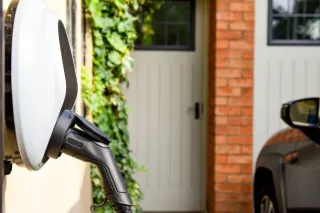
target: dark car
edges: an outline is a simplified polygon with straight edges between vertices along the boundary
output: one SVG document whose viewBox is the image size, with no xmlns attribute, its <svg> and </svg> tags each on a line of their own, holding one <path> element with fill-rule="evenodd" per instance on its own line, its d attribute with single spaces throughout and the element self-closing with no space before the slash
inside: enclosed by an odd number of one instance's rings
<svg viewBox="0 0 320 213">
<path fill-rule="evenodd" d="M 271 137 L 265 144 L 260 153 L 256 162 L 256 166 L 254 176 L 254 185 L 253 196 L 255 213 L 309 213 L 320 212 L 320 134 L 319 111 L 320 98 L 306 98 L 289 102 L 282 105 L 280 114 L 281 118 L 289 127 L 278 132 Z"/>
</svg>

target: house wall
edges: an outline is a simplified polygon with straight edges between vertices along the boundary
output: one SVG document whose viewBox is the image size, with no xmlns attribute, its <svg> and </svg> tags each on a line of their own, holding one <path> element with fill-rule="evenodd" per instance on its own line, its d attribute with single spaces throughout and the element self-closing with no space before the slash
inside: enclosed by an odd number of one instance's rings
<svg viewBox="0 0 320 213">
<path fill-rule="evenodd" d="M 254 0 L 237 1 L 233 0 L 227 1 L 210 1 L 210 20 L 209 35 L 210 41 L 209 58 L 208 117 L 208 175 L 207 180 L 208 188 L 207 207 L 209 213 L 218 212 L 251 212 L 252 170 L 252 124 L 253 102 L 253 69 L 254 47 Z"/>
<path fill-rule="evenodd" d="M 86 213 L 90 211 L 91 199 L 91 190 L 90 171 L 89 164 L 86 164 L 76 159 L 64 155 L 57 160 L 49 160 L 41 170 L 36 172 L 31 172 L 25 169 L 14 166 L 11 174 L 6 177 L 5 192 L 5 212 L 8 213 L 19 213 L 17 212 L 29 213 L 41 212 L 46 213 Z M 66 14 L 66 0 L 45 0 L 49 8 L 66 24 L 67 17 Z M 11 0 L 4 0 L 4 8 L 7 8 Z"/>
</svg>

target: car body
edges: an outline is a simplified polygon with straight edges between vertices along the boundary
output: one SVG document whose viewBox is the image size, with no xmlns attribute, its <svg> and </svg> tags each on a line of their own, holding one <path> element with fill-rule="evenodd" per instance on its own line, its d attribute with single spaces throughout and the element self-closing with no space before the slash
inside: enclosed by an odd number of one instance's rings
<svg viewBox="0 0 320 213">
<path fill-rule="evenodd" d="M 255 213 L 303 213 L 320 212 L 320 131 L 318 125 L 313 126 L 303 125 L 295 125 L 286 119 L 284 115 L 281 115 L 283 120 L 288 123 L 290 127 L 283 129 L 276 133 L 266 142 L 261 150 L 256 162 L 254 177 L 254 185 L 253 196 Z M 316 115 L 319 117 L 319 110 L 317 109 Z"/>
</svg>

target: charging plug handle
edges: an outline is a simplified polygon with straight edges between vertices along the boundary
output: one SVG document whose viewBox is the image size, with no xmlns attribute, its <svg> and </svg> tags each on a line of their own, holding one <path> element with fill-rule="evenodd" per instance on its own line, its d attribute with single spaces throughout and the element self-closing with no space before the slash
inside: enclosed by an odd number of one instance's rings
<svg viewBox="0 0 320 213">
<path fill-rule="evenodd" d="M 62 146 L 61 152 L 68 155 L 83 161 L 92 163 L 96 165 L 101 175 L 102 181 L 102 185 L 103 189 L 106 199 L 110 202 L 114 209 L 118 213 L 127 213 L 131 212 L 132 201 L 128 193 L 122 176 L 116 162 L 112 152 L 109 147 L 109 146 L 104 143 L 93 141 L 88 141 L 88 137 L 85 133 L 80 130 L 73 128 L 71 128 L 65 137 L 65 141 Z"/>
<path fill-rule="evenodd" d="M 101 175 L 103 190 L 106 198 L 117 213 L 131 213 L 132 201 L 128 192 L 123 178 L 117 165 L 117 163 L 111 150 L 109 147 L 110 140 L 100 129 L 79 115 L 69 110 L 65 110 L 59 117 L 54 129 L 46 152 L 48 156 L 55 159 L 59 157 L 61 153 L 63 153 L 85 162 L 89 162 L 96 165 Z"/>
</svg>

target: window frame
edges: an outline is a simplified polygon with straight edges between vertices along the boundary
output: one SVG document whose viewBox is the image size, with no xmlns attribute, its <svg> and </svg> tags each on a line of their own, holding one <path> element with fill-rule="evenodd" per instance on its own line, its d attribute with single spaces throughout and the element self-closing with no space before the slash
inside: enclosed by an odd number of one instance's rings
<svg viewBox="0 0 320 213">
<path fill-rule="evenodd" d="M 268 14 L 267 23 L 267 45 L 270 46 L 316 46 L 320 45 L 320 40 L 292 40 L 286 40 L 274 39 L 272 38 L 273 34 L 273 30 L 272 23 L 274 17 L 273 10 L 273 1 L 275 0 L 268 0 Z M 292 15 L 290 16 L 289 14 L 288 16 L 284 15 L 283 17 L 292 17 Z"/>
<path fill-rule="evenodd" d="M 190 15 L 191 13 L 190 20 L 190 38 L 192 38 L 190 44 L 186 46 L 163 45 L 152 45 L 148 46 L 144 45 L 136 45 L 135 43 L 134 51 L 195 51 L 196 47 L 196 32 L 195 34 L 196 28 L 196 0 L 180 0 L 178 1 L 183 1 L 190 2 Z M 172 1 L 177 1 L 175 0 L 169 0 Z"/>
</svg>

